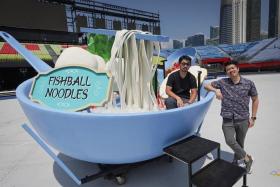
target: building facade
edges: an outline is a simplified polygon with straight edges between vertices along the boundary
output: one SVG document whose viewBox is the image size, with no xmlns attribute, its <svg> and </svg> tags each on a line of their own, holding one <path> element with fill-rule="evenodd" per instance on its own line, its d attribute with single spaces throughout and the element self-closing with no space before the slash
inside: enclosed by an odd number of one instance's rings
<svg viewBox="0 0 280 187">
<path fill-rule="evenodd" d="M 232 5 L 232 28 L 233 32 L 232 33 L 232 43 L 234 44 L 245 43 L 246 41 L 246 26 L 247 22 L 246 18 L 247 6 L 247 0 L 233 0 Z"/>
<path fill-rule="evenodd" d="M 210 26 L 210 39 L 214 39 L 219 38 L 219 28 L 220 30 L 219 26 Z"/>
<path fill-rule="evenodd" d="M 182 42 L 178 40 L 173 40 L 173 47 L 174 49 L 178 49 L 183 48 L 183 42 Z"/>
<path fill-rule="evenodd" d="M 232 44 L 232 0 L 221 0 L 220 15 L 220 44 Z"/>
<path fill-rule="evenodd" d="M 261 39 L 260 35 L 261 29 L 261 0 L 247 0 L 247 15 L 246 20 L 247 18 L 246 36 L 246 42 L 248 42 L 257 41 Z"/>
<path fill-rule="evenodd" d="M 280 37 L 280 5 L 279 0 L 270 0 L 269 3 L 269 17 L 268 32 L 268 36 L 269 38 L 276 37 Z"/>
<path fill-rule="evenodd" d="M 261 0 L 221 0 L 220 19 L 220 44 L 236 44 L 254 41 L 260 40 L 260 29 L 261 7 Z"/>
<path fill-rule="evenodd" d="M 201 46 L 205 45 L 205 38 L 204 34 L 195 34 L 195 35 L 188 37 L 188 42 L 189 46 L 193 46 L 193 47 L 197 46 Z"/>
</svg>

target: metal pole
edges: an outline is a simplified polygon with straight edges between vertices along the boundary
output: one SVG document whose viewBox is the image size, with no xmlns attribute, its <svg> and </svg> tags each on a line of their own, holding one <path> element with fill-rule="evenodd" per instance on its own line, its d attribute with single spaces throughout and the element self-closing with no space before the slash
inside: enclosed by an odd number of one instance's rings
<svg viewBox="0 0 280 187">
<path fill-rule="evenodd" d="M 79 185 L 83 184 L 82 183 L 81 180 L 77 177 L 75 175 L 64 163 L 62 160 L 57 157 L 57 156 L 49 147 L 35 132 L 25 124 L 23 124 L 22 127 L 41 147 L 49 155 L 66 173 L 70 177 Z"/>
<path fill-rule="evenodd" d="M 157 98 L 158 86 L 158 76 L 157 69 L 156 69 L 154 77 L 154 82 L 155 84 L 154 91 Z"/>
<path fill-rule="evenodd" d="M 198 71 L 198 101 L 200 101 L 200 95 L 201 81 L 201 75 L 202 71 Z"/>
<path fill-rule="evenodd" d="M 166 74 L 165 69 L 165 62 L 168 60 L 162 60 L 161 62 L 163 63 L 162 67 L 163 65 L 163 77 L 165 78 L 166 77 L 165 72 Z"/>
<path fill-rule="evenodd" d="M 248 187 L 247 184 L 247 175 L 246 173 L 243 177 L 243 183 L 242 187 Z"/>
<path fill-rule="evenodd" d="M 220 146 L 219 144 L 217 151 L 217 156 L 219 160 L 220 158 Z"/>
<path fill-rule="evenodd" d="M 192 178 L 192 165 L 190 162 L 188 165 L 188 175 L 189 187 L 192 187 L 191 176 Z"/>
</svg>

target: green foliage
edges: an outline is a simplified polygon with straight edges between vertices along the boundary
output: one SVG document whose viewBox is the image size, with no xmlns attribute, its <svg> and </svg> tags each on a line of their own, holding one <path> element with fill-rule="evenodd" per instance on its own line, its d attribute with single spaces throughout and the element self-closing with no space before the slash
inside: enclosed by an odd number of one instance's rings
<svg viewBox="0 0 280 187">
<path fill-rule="evenodd" d="M 99 34 L 89 34 L 88 37 L 88 51 L 94 54 L 101 56 L 105 61 L 106 62 L 110 59 L 111 55 L 111 51 L 114 40 L 114 36 L 110 36 Z"/>
</svg>

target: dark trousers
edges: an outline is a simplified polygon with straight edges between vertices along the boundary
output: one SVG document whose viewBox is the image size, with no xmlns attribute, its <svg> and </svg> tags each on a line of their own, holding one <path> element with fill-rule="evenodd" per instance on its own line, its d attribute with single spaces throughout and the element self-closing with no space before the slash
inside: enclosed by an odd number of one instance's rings
<svg viewBox="0 0 280 187">
<path fill-rule="evenodd" d="M 248 119 L 246 120 L 240 120 L 236 121 L 231 119 L 225 119 L 224 117 L 222 127 L 225 138 L 225 140 L 228 146 L 232 147 L 231 148 L 234 152 L 234 159 L 243 159 L 246 155 L 246 153 L 244 149 L 244 143 L 247 131 L 248 131 Z"/>
</svg>

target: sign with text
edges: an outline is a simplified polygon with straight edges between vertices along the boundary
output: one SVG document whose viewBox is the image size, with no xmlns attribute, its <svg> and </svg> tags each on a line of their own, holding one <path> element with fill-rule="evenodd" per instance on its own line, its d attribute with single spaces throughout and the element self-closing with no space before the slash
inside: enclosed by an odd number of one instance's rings
<svg viewBox="0 0 280 187">
<path fill-rule="evenodd" d="M 34 80 L 30 94 L 31 99 L 44 105 L 57 109 L 69 111 L 76 111 L 81 110 L 93 105 L 96 106 L 101 106 L 108 101 L 110 95 L 111 87 L 111 77 L 107 74 L 103 72 L 96 72 L 88 68 L 79 66 L 68 66 L 64 67 L 55 69 L 48 73 L 44 74 L 39 74 Z"/>
</svg>

